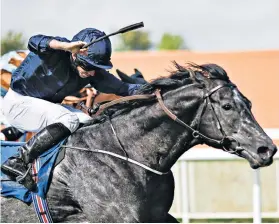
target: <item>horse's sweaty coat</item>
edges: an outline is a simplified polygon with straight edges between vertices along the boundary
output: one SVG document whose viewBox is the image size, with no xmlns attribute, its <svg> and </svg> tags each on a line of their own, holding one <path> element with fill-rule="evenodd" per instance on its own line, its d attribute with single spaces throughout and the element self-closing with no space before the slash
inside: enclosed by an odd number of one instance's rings
<svg viewBox="0 0 279 224">
<path fill-rule="evenodd" d="M 170 170 L 182 154 L 197 144 L 204 143 L 213 147 L 223 149 L 223 146 L 239 156 L 244 157 L 250 164 L 252 168 L 256 168 L 271 165 L 273 156 L 277 150 L 271 139 L 267 136 L 251 114 L 251 108 L 246 98 L 241 94 L 235 96 L 239 89 L 232 89 L 230 80 L 225 71 L 219 66 L 213 64 L 198 66 L 199 70 L 190 75 L 188 69 L 176 64 L 177 70 L 170 77 L 157 79 L 141 88 L 138 94 L 152 94 L 157 88 L 161 89 L 163 103 L 173 114 L 183 122 L 208 138 L 197 137 L 190 128 L 186 128 L 171 119 L 155 99 L 140 100 L 113 106 L 114 107 L 106 109 L 103 113 L 71 135 L 66 144 L 66 152 L 64 160 L 54 169 L 53 178 L 47 196 L 52 217 L 55 222 L 157 222 L 164 223 L 177 221 L 168 213 L 172 204 L 174 192 L 174 183 L 173 176 Z M 15 199 L 2 199 L 2 221 L 7 222 L 34 222 L 35 216 L 32 209 Z M 118 154 L 124 155 L 123 148 L 128 157 L 155 170 L 166 173 L 166 175 L 158 175 L 133 164 L 105 154 L 96 153 L 94 149 L 99 149 Z M 210 104 L 205 104 L 206 94 L 210 97 Z M 10 216 L 11 212 L 23 215 L 21 216 Z M 213 89 L 218 87 L 220 89 L 213 93 Z M 224 132 L 228 138 L 224 142 Z M 203 72 L 211 73 L 204 77 Z M 75 147 L 83 148 L 88 150 L 80 150 Z M 217 127 L 221 125 L 222 130 Z M 257 153 L 260 148 L 261 153 Z"/>
</svg>

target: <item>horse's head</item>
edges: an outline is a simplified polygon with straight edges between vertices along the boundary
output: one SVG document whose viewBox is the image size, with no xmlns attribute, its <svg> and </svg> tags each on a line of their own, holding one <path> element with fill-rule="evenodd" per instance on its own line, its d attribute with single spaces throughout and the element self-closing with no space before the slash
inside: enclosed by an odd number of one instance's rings
<svg viewBox="0 0 279 224">
<path fill-rule="evenodd" d="M 249 161 L 251 167 L 255 169 L 255 168 L 267 166 L 271 164 L 273 160 L 273 155 L 276 153 L 277 149 L 272 141 L 255 119 L 251 110 L 252 104 L 229 79 L 224 69 L 217 65 L 213 64 L 201 65 L 203 66 L 194 65 L 188 69 L 192 77 L 197 82 L 203 85 L 203 95 L 201 107 L 199 108 L 200 114 L 200 118 L 197 118 L 197 130 L 196 137 L 201 139 L 205 143 L 216 148 L 220 148 L 227 152 L 232 153 L 244 158 Z M 179 69 L 183 69 L 181 66 L 177 65 Z M 199 131 L 202 135 L 198 135 Z"/>
<path fill-rule="evenodd" d="M 167 171 L 185 151 L 198 144 L 204 143 L 213 147 L 222 149 L 227 152 L 235 154 L 248 160 L 252 168 L 256 168 L 270 165 L 277 148 L 263 130 L 252 115 L 250 102 L 230 80 L 223 68 L 214 64 L 199 65 L 191 64 L 187 67 L 183 67 L 175 63 L 177 70 L 172 73 L 170 77 L 162 77 L 145 84 L 138 90 L 138 94 L 144 94 L 147 101 L 134 101 L 117 105 L 109 109 L 100 120 L 104 120 L 107 115 L 111 116 L 117 124 L 117 128 L 116 132 L 125 143 L 124 148 L 129 148 L 133 158 L 135 158 L 159 170 Z M 158 102 L 154 101 L 154 91 Z M 140 145 L 140 152 L 135 149 Z M 132 99 L 140 99 L 138 95 Z M 127 112 L 133 109 L 133 113 Z"/>
</svg>

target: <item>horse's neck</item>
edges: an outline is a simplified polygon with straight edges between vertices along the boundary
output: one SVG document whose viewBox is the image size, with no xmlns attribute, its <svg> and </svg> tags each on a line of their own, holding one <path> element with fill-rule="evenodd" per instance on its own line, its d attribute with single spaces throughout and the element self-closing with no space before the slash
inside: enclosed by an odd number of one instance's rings
<svg viewBox="0 0 279 224">
<path fill-rule="evenodd" d="M 190 131 L 179 125 L 168 116 L 157 103 L 151 106 L 134 109 L 129 115 L 120 117 L 112 121 L 116 128 L 116 132 L 124 147 L 124 149 L 128 151 L 129 157 L 148 165 L 155 169 L 162 171 L 168 171 L 181 155 L 190 148 L 197 143 L 193 138 Z M 170 109 L 174 111 L 176 115 L 190 125 L 191 121 L 195 118 L 197 109 L 200 105 L 199 99 L 193 100 L 193 96 L 189 96 L 192 102 L 184 105 L 179 100 L 189 100 L 187 97 L 183 99 L 179 98 L 174 95 L 167 97 L 164 101 L 165 105 Z M 182 107 L 184 108 L 182 112 Z"/>
</svg>

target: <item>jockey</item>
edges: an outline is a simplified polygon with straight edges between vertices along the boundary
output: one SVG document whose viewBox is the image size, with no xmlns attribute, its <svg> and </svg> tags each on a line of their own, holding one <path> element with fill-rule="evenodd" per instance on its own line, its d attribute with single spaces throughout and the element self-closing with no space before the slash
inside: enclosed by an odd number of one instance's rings
<svg viewBox="0 0 279 224">
<path fill-rule="evenodd" d="M 105 35 L 105 33 L 93 28 L 87 28 L 82 30 L 73 37 L 72 42 L 62 37 L 54 37 L 42 35 L 38 35 L 32 36 L 29 40 L 28 47 L 31 52 L 17 69 L 13 73 L 10 88 L 3 101 L 4 106 L 3 113 L 11 125 L 22 131 L 39 132 L 24 145 L 19 148 L 19 154 L 11 157 L 1 165 L 1 171 L 5 174 L 16 180 L 30 190 L 36 189 L 36 185 L 31 176 L 29 171 L 30 165 L 37 157 L 68 136 L 78 128 L 80 123 L 85 123 L 92 118 L 79 110 L 59 104 L 67 96 L 79 90 L 88 84 L 90 84 L 99 91 L 106 93 L 112 93 L 122 96 L 133 95 L 140 86 L 139 84 L 130 84 L 123 82 L 105 70 L 111 69 L 113 65 L 110 60 L 111 54 L 111 41 L 107 38 L 97 42 L 85 49 L 81 49 L 82 46 L 96 39 Z"/>
</svg>

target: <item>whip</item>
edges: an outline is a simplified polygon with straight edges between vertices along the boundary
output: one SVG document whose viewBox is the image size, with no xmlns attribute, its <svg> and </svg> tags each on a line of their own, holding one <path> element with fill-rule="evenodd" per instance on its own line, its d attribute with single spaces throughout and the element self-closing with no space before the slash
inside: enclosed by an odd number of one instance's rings
<svg viewBox="0 0 279 224">
<path fill-rule="evenodd" d="M 86 48 L 93 44 L 102 40 L 110 36 L 117 35 L 115 34 L 123 33 L 133 30 L 143 27 L 144 27 L 144 23 L 142 22 L 138 22 L 140 23 L 136 23 L 122 28 L 117 31 L 112 33 L 98 38 L 83 46 L 82 48 Z"/>
</svg>

